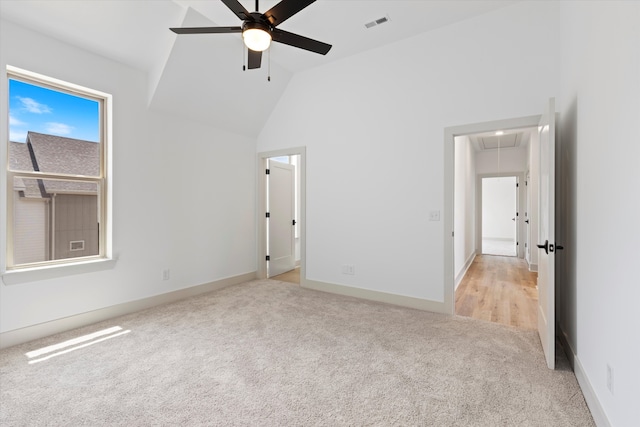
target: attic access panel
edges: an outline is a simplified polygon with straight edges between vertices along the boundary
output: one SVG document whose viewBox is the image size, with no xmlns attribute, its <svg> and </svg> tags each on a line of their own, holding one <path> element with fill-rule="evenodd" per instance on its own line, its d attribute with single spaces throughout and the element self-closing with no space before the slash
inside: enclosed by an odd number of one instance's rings
<svg viewBox="0 0 640 427">
<path fill-rule="evenodd" d="M 498 136 L 487 136 L 479 137 L 479 141 L 482 149 L 486 149 L 509 148 L 516 147 L 518 142 L 518 133 L 511 134 L 507 134 Z"/>
</svg>

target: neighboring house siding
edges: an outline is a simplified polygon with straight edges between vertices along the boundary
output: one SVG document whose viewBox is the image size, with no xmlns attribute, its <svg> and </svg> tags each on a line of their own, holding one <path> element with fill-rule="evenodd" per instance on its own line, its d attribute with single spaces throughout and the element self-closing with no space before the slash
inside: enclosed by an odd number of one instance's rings
<svg viewBox="0 0 640 427">
<path fill-rule="evenodd" d="M 14 256 L 13 265 L 99 255 L 99 237 L 98 186 L 95 182 L 60 179 L 39 179 L 16 176 L 13 183 L 15 194 L 13 251 Z M 37 133 L 29 131 L 25 143 L 10 142 L 9 147 L 9 167 L 19 175 L 21 171 L 36 171 L 55 174 L 83 175 L 92 177 L 100 175 L 100 144 L 93 142 Z M 71 242 L 75 242 L 80 248 L 71 249 Z"/>
<path fill-rule="evenodd" d="M 55 247 L 54 259 L 63 259 L 95 255 L 99 254 L 98 204 L 96 195 L 79 195 L 61 194 L 55 196 L 54 203 L 55 208 L 54 231 Z M 70 250 L 71 241 L 84 241 L 84 250 Z"/>
<path fill-rule="evenodd" d="M 15 238 L 13 239 L 14 245 L 14 262 L 20 264 L 46 261 L 48 257 L 47 251 L 48 245 L 47 241 L 48 207 L 47 199 L 29 199 L 19 196 L 19 192 L 14 192 L 15 196 L 14 201 L 14 228 Z"/>
</svg>

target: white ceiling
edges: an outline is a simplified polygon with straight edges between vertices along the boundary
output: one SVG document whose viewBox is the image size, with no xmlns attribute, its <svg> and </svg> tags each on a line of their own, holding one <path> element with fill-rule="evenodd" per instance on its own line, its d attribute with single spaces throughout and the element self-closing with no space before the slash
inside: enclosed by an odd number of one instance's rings
<svg viewBox="0 0 640 427">
<path fill-rule="evenodd" d="M 22 0 L 18 1 L 0 1 L 0 14 L 2 18 L 148 73 L 151 82 L 149 99 L 152 108 L 179 114 L 235 132 L 251 136 L 257 135 L 289 81 L 295 73 L 447 25 L 465 20 L 512 4 L 517 0 L 408 0 L 319 0 L 282 24 L 279 28 L 331 44 L 333 49 L 324 56 L 276 43 L 263 58 L 262 69 L 243 72 L 242 43 L 240 34 L 176 35 L 167 28 L 183 26 L 234 26 L 242 23 L 224 4 L 216 0 L 127 0 Z M 367 29 L 364 24 L 384 16 L 389 16 L 390 22 Z M 265 0 L 260 2 L 261 13 L 269 9 L 278 2 Z M 255 9 L 255 1 L 240 0 L 247 10 Z M 271 58 L 271 82 L 267 82 L 269 54 Z"/>
<path fill-rule="evenodd" d="M 514 129 L 502 131 L 501 135 L 497 135 L 495 131 L 477 134 L 469 135 L 472 146 L 476 151 L 481 151 L 502 149 L 515 148 L 522 148 L 527 147 L 530 140 L 531 134 L 536 128 L 524 128 L 520 129 Z"/>
</svg>

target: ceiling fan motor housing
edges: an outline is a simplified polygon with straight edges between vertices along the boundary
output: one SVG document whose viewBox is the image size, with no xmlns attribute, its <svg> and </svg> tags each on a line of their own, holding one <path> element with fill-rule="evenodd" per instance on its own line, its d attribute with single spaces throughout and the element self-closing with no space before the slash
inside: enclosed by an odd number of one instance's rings
<svg viewBox="0 0 640 427">
<path fill-rule="evenodd" d="M 253 21 L 245 20 L 242 26 L 242 30 L 243 32 L 250 29 L 257 29 L 262 30 L 268 33 L 271 33 L 272 29 L 271 25 L 267 23 L 259 21 L 260 20 Z"/>
</svg>

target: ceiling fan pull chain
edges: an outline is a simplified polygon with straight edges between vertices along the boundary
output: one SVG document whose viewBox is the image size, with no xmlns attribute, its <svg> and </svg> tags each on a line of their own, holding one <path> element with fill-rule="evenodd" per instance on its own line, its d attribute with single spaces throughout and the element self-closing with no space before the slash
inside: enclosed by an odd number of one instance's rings
<svg viewBox="0 0 640 427">
<path fill-rule="evenodd" d="M 243 71 L 246 71 L 246 62 L 245 47 L 243 42 L 241 46 L 242 47 L 242 51 L 243 67 L 242 66 Z"/>
<path fill-rule="evenodd" d="M 268 52 L 268 80 L 270 83 L 271 79 L 270 73 L 271 65 L 271 49 L 269 49 Z"/>
</svg>

